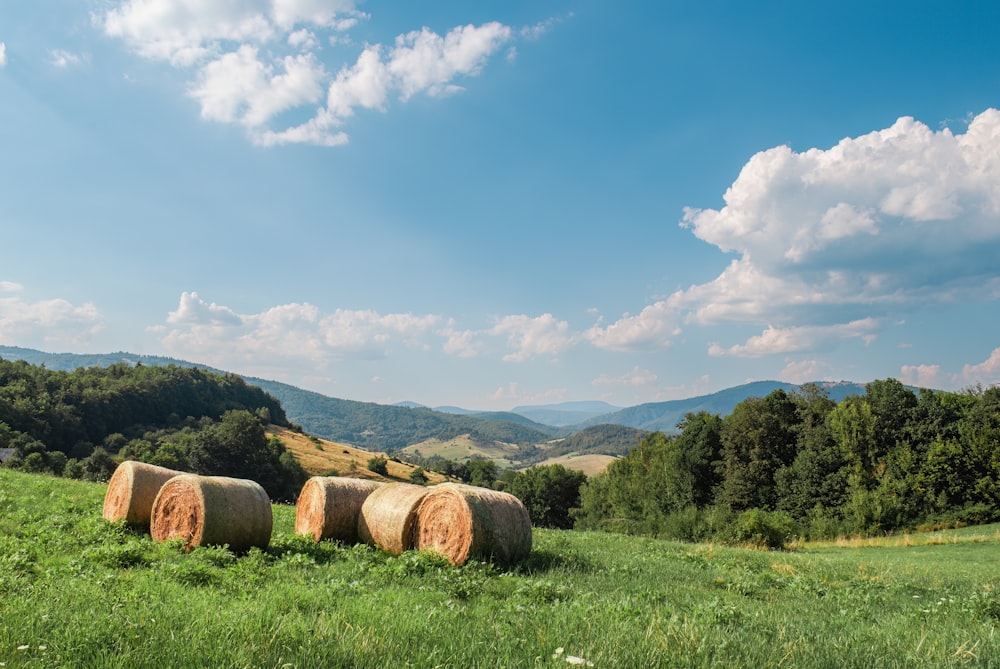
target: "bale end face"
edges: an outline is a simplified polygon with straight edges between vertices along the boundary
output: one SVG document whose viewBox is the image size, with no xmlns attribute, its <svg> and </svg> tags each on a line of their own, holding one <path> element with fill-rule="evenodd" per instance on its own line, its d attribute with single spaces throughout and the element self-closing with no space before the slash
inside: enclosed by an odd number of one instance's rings
<svg viewBox="0 0 1000 669">
<path fill-rule="evenodd" d="M 426 496 L 418 508 L 415 532 L 415 548 L 432 551 L 442 555 L 455 565 L 461 565 L 473 558 L 507 564 L 518 562 L 530 554 L 532 541 L 530 517 L 520 500 L 510 494 L 483 488 L 458 484 L 441 484 Z"/>
<path fill-rule="evenodd" d="M 182 475 L 170 479 L 161 489 L 154 503 L 151 521 L 151 536 L 158 541 L 181 539 L 188 550 L 198 545 L 228 545 L 232 551 L 241 552 L 253 547 L 266 548 L 270 540 L 273 521 L 270 501 L 262 487 L 254 481 L 215 476 Z"/>
</svg>

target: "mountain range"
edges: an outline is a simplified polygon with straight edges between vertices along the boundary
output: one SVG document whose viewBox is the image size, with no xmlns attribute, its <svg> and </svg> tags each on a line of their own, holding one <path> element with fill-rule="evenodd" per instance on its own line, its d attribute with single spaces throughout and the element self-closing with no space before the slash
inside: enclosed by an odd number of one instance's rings
<svg viewBox="0 0 1000 669">
<path fill-rule="evenodd" d="M 514 407 L 508 412 L 481 412 L 455 407 L 430 408 L 411 402 L 389 405 L 334 398 L 279 382 L 244 376 L 247 382 L 260 387 L 280 401 L 289 420 L 316 436 L 374 451 L 392 452 L 431 440 L 442 441 L 465 435 L 482 444 L 500 443 L 519 445 L 525 460 L 537 459 L 545 448 L 576 433 L 601 425 L 619 425 L 643 431 L 678 432 L 677 426 L 687 413 L 702 411 L 723 415 L 730 413 L 735 405 L 750 397 L 766 395 L 776 389 L 795 391 L 801 386 L 777 381 L 757 381 L 694 398 L 642 404 L 624 408 L 597 401 L 572 402 Z M 173 358 L 118 352 L 103 354 L 48 353 L 32 349 L 0 345 L 0 359 L 21 360 L 53 370 L 70 371 L 79 367 L 106 366 L 114 364 L 173 365 L 199 368 L 220 373 L 225 371 Z M 824 383 L 819 383 L 834 401 L 866 392 L 863 384 L 849 382 Z"/>
</svg>

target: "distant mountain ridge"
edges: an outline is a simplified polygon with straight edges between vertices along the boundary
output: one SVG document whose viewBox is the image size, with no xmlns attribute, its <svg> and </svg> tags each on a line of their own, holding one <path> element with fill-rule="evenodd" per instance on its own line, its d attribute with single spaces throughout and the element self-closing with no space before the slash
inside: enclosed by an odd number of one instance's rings
<svg viewBox="0 0 1000 669">
<path fill-rule="evenodd" d="M 606 423 L 617 424 L 648 431 L 661 431 L 667 433 L 679 433 L 677 426 L 687 413 L 696 413 L 702 411 L 723 416 L 728 415 L 738 403 L 751 397 L 763 397 L 776 390 L 791 392 L 798 390 L 803 386 L 779 381 L 757 381 L 730 388 L 711 394 L 685 399 L 642 404 L 592 418 L 580 424 L 570 426 L 573 430 Z M 819 382 L 815 384 L 825 389 L 831 400 L 838 402 L 848 395 L 860 395 L 866 393 L 865 384 L 843 381 L 839 382 Z"/>
<path fill-rule="evenodd" d="M 775 390 L 797 391 L 800 385 L 776 381 L 756 381 L 694 398 L 641 404 L 623 409 L 599 400 L 516 407 L 508 412 L 482 412 L 453 407 L 428 408 L 413 402 L 388 405 L 334 398 L 279 382 L 244 376 L 246 381 L 260 387 L 280 401 L 289 420 L 314 435 L 376 451 L 395 451 L 430 438 L 450 438 L 463 434 L 471 434 L 480 439 L 527 445 L 541 444 L 554 438 L 564 438 L 587 428 L 600 425 L 618 425 L 645 431 L 679 432 L 677 426 L 687 413 L 703 411 L 724 416 L 731 412 L 735 405 L 749 397 L 764 396 Z M 19 359 L 55 370 L 71 371 L 82 366 L 108 366 L 116 363 L 194 367 L 221 373 L 225 372 L 208 366 L 167 357 L 118 352 L 103 354 L 47 353 L 32 349 L 0 345 L 0 357 L 13 360 Z M 826 389 L 831 399 L 838 402 L 848 395 L 865 393 L 865 384 L 844 381 L 817 384 Z"/>
</svg>

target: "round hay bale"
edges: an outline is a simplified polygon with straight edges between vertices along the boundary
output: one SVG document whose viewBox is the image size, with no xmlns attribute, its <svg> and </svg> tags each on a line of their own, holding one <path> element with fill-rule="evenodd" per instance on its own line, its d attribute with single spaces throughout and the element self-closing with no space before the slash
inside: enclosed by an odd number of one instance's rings
<svg viewBox="0 0 1000 669">
<path fill-rule="evenodd" d="M 384 484 L 381 482 L 343 477 L 323 477 L 317 476 L 309 479 L 304 485 L 299 495 L 296 509 L 295 534 L 308 535 L 316 542 L 326 539 L 333 539 L 348 543 L 358 542 L 358 518 L 362 505 L 371 493 Z"/>
<path fill-rule="evenodd" d="M 272 510 L 270 500 L 262 487 L 254 481 L 217 476 L 203 476 L 185 474 L 172 478 L 163 485 L 153 504 L 151 519 L 151 537 L 160 542 L 172 539 L 183 539 L 186 549 L 202 545 L 227 545 L 235 552 L 245 551 L 252 547 L 267 548 L 272 532 Z"/>
<path fill-rule="evenodd" d="M 163 484 L 173 477 L 182 474 L 182 472 L 137 461 L 128 460 L 121 463 L 116 469 L 109 482 L 103 505 L 103 517 L 111 521 L 124 520 L 131 525 L 149 529 L 151 512 L 155 498 Z"/>
<path fill-rule="evenodd" d="M 417 506 L 428 492 L 428 488 L 412 484 L 395 482 L 386 484 L 373 491 L 363 503 L 358 519 L 358 536 L 364 542 L 375 545 L 396 556 L 413 547 L 413 531 Z"/>
<path fill-rule="evenodd" d="M 440 553 L 453 564 L 461 565 L 471 558 L 510 564 L 526 558 L 530 554 L 532 543 L 532 530 L 529 515 L 522 502 L 511 494 L 463 484 L 445 483 L 434 487 L 421 502 L 417 512 L 415 535 L 415 548 Z"/>
</svg>

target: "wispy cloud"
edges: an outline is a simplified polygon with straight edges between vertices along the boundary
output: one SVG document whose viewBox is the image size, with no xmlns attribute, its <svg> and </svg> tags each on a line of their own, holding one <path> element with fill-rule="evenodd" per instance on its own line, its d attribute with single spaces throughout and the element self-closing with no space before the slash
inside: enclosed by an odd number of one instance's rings
<svg viewBox="0 0 1000 669">
<path fill-rule="evenodd" d="M 725 348 L 716 344 L 709 345 L 709 355 L 716 356 L 756 357 L 800 351 L 812 351 L 830 347 L 835 341 L 852 338 L 865 338 L 868 342 L 881 325 L 877 319 L 867 318 L 848 323 L 825 326 L 802 326 L 786 328 L 778 328 L 770 326 L 760 335 L 752 337 L 744 344 Z"/>
<path fill-rule="evenodd" d="M 613 376 L 605 374 L 600 375 L 591 382 L 593 386 L 633 387 L 650 385 L 657 381 L 657 375 L 647 369 L 635 365 L 628 373 L 617 376 Z"/>
<path fill-rule="evenodd" d="M 65 69 L 79 65 L 85 62 L 86 56 L 76 54 L 65 50 L 58 49 L 50 51 L 50 62 L 53 66 L 61 69 Z"/>
<path fill-rule="evenodd" d="M 0 42 L 0 68 L 6 66 L 7 62 L 6 44 L 4 42 Z"/>
</svg>

